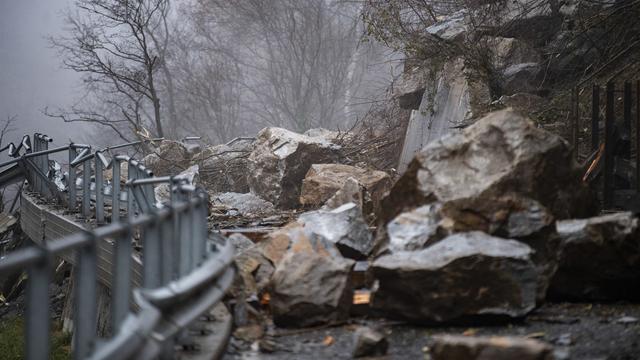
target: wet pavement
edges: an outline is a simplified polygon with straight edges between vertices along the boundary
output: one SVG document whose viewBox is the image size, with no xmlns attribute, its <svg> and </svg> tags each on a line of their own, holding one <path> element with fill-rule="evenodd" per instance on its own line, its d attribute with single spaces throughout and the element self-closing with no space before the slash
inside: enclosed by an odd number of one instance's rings
<svg viewBox="0 0 640 360">
<path fill-rule="evenodd" d="M 427 327 L 380 320 L 353 319 L 352 323 L 339 326 L 308 329 L 275 329 L 268 331 L 262 340 L 251 343 L 232 338 L 223 359 L 294 359 L 298 360 L 339 359 L 351 359 L 353 348 L 353 334 L 358 325 L 364 324 L 380 328 L 386 333 L 389 344 L 388 354 L 381 359 L 429 359 L 430 336 L 440 334 L 524 336 L 547 342 L 555 346 L 557 359 L 592 360 L 625 360 L 640 359 L 640 304 L 588 304 L 555 303 L 545 305 L 535 311 L 522 321 L 490 326 Z M 268 353 L 261 351 L 260 347 L 273 352 Z"/>
</svg>

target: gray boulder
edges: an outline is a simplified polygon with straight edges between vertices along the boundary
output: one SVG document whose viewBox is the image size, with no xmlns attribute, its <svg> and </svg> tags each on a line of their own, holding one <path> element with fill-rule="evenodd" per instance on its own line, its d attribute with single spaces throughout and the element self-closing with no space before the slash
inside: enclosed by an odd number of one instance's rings
<svg viewBox="0 0 640 360">
<path fill-rule="evenodd" d="M 297 222 L 302 224 L 305 232 L 311 234 L 319 236 L 336 245 L 343 255 L 350 258 L 359 259 L 365 258 L 371 251 L 373 246 L 373 240 L 367 224 L 364 220 L 361 209 L 351 202 L 332 210 L 320 210 L 304 213 L 299 216 Z"/>
<path fill-rule="evenodd" d="M 352 301 L 353 293 L 350 281 L 350 273 L 355 262 L 341 257 L 328 241 L 315 237 L 298 239 L 286 253 L 278 264 L 271 279 L 269 288 L 270 298 L 270 306 L 274 322 L 277 326 L 286 327 L 303 327 L 329 323 L 347 318 Z"/>
<path fill-rule="evenodd" d="M 442 205 L 440 213 L 452 222 L 451 227 L 458 231 L 470 231 L 477 230 L 504 237 L 525 235 L 546 224 L 552 224 L 553 220 L 589 216 L 597 211 L 593 196 L 582 181 L 579 169 L 573 158 L 568 143 L 558 136 L 537 128 L 530 120 L 507 109 L 491 113 L 459 133 L 447 135 L 430 143 L 417 153 L 400 179 L 396 182 L 383 202 L 380 216 L 382 229 L 399 214 L 423 205 L 438 203 Z M 379 231 L 379 248 L 384 249 L 389 240 L 385 231 Z M 527 228 L 516 229 L 523 217 L 529 217 Z"/>
<path fill-rule="evenodd" d="M 305 176 L 312 164 L 338 162 L 340 147 L 328 141 L 322 137 L 311 137 L 299 134 L 280 128 L 264 128 L 257 136 L 254 149 L 249 156 L 247 172 L 249 177 L 248 181 L 251 192 L 281 208 L 293 208 L 299 205 L 300 189 Z"/>
<path fill-rule="evenodd" d="M 435 203 L 419 207 L 411 211 L 403 213 L 399 215 L 387 224 L 387 231 L 389 238 L 389 248 L 390 252 L 420 250 L 442 239 L 451 233 L 451 229 L 447 228 L 447 220 L 443 218 L 440 212 L 441 208 L 440 204 Z"/>
<path fill-rule="evenodd" d="M 640 299 L 640 247 L 638 227 L 638 220 L 631 212 L 623 212 L 586 219 L 559 221 L 556 225 L 557 232 L 562 241 L 563 249 L 558 269 L 552 281 L 550 291 L 551 296 L 558 298 L 583 301 L 606 300 Z"/>
<path fill-rule="evenodd" d="M 379 284 L 372 297 L 372 308 L 385 315 L 423 323 L 465 320 L 471 317 L 523 317 L 535 307 L 537 284 L 536 279 L 538 272 L 531 259 L 533 251 L 528 245 L 519 242 L 492 237 L 480 232 L 471 232 L 452 235 L 423 250 L 398 252 L 380 257 L 372 265 L 373 275 Z"/>
</svg>

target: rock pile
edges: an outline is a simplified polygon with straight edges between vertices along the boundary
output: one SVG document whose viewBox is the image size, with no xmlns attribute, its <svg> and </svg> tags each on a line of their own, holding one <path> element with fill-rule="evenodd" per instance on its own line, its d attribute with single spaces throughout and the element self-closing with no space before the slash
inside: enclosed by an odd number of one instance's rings
<svg viewBox="0 0 640 360">
<path fill-rule="evenodd" d="M 592 193 L 583 183 L 566 140 L 536 127 L 530 120 L 509 108 L 489 114 L 466 128 L 433 141 L 418 152 L 394 185 L 388 173 L 340 164 L 341 153 L 331 132 L 315 130 L 303 135 L 277 128 L 263 129 L 254 140 L 234 145 L 243 156 L 236 164 L 247 169 L 229 174 L 233 181 L 219 182 L 211 189 L 212 207 L 224 207 L 229 215 L 258 218 L 289 209 L 293 220 L 257 241 L 235 233 L 230 238 L 236 248 L 242 303 L 257 302 L 266 305 L 276 327 L 302 327 L 339 322 L 362 310 L 352 306 L 365 287 L 369 289 L 368 313 L 423 324 L 451 324 L 522 319 L 548 298 L 576 300 L 640 299 L 640 254 L 638 220 L 631 212 L 596 216 L 598 209 Z M 434 339 L 433 359 L 551 358 L 548 345 L 515 338 L 468 338 L 447 337 Z M 380 333 L 362 330 L 356 334 L 354 356 L 384 355 L 388 344 Z M 203 164 L 203 153 L 215 154 L 211 168 L 226 160 L 231 144 L 204 150 L 188 162 Z"/>
</svg>

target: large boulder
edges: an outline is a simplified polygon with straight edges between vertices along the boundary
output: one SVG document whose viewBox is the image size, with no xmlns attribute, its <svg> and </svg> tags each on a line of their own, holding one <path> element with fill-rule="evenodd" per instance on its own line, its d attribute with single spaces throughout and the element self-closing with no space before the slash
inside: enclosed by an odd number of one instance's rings
<svg viewBox="0 0 640 360">
<path fill-rule="evenodd" d="M 638 220 L 630 211 L 621 213 L 609 214 L 587 219 L 559 221 L 556 226 L 558 234 L 562 240 L 563 248 L 558 270 L 553 278 L 550 293 L 553 297 L 574 300 L 584 301 L 605 300 L 640 299 L 640 248 Z"/>
<path fill-rule="evenodd" d="M 253 149 L 253 140 L 249 139 L 241 139 L 224 144 L 208 147 L 201 152 L 193 156 L 192 161 L 200 166 L 201 171 L 202 183 L 210 193 L 224 192 L 249 193 L 248 175 L 246 170 L 248 166 L 248 157 Z"/>
<path fill-rule="evenodd" d="M 480 232 L 472 232 L 451 235 L 431 246 L 417 251 L 404 251 L 382 256 L 372 263 L 373 276 L 378 280 L 378 286 L 372 297 L 372 307 L 384 315 L 400 318 L 416 322 L 447 322 L 479 317 L 523 317 L 535 307 L 538 271 L 532 261 L 532 249 L 524 243 L 492 237 Z"/>
<path fill-rule="evenodd" d="M 302 224 L 305 232 L 317 236 L 319 236 L 336 245 L 343 255 L 350 258 L 359 259 L 365 258 L 371 252 L 373 245 L 373 240 L 367 224 L 364 220 L 361 210 L 354 203 L 348 203 L 332 210 L 320 210 L 304 213 L 299 216 L 297 222 Z"/>
<path fill-rule="evenodd" d="M 553 348 L 549 345 L 533 339 L 513 337 L 474 337 L 455 335 L 441 335 L 432 337 L 431 355 L 433 360 L 511 360 L 515 359 L 522 360 L 550 360 L 554 359 Z"/>
<path fill-rule="evenodd" d="M 530 120 L 509 109 L 491 113 L 459 133 L 451 134 L 432 142 L 419 151 L 409 165 L 408 169 L 394 185 L 389 194 L 383 201 L 380 217 L 382 224 L 379 240 L 380 249 L 384 249 L 389 240 L 383 226 L 400 214 L 420 206 L 436 203 L 442 204 L 439 213 L 451 222 L 450 226 L 457 231 L 467 231 L 478 230 L 504 237 L 531 235 L 536 229 L 552 223 L 554 219 L 579 218 L 589 216 L 597 211 L 592 195 L 581 180 L 579 168 L 573 159 L 568 143 L 558 136 L 537 128 Z M 530 218 L 527 228 L 516 229 L 522 218 Z"/>
<path fill-rule="evenodd" d="M 155 176 L 169 176 L 179 173 L 187 168 L 191 157 L 191 155 L 184 143 L 171 140 L 163 140 L 158 146 L 154 148 L 152 152 L 143 158 L 142 161 L 146 168 L 152 171 Z"/>
<path fill-rule="evenodd" d="M 333 163 L 338 161 L 340 147 L 321 137 L 310 137 L 292 132 L 281 128 L 265 128 L 259 132 L 255 143 L 255 147 L 249 156 L 247 173 L 249 177 L 249 185 L 251 192 L 271 202 L 278 207 L 285 208 L 293 208 L 299 205 L 300 189 L 305 176 L 312 164 L 325 163 Z"/>
<path fill-rule="evenodd" d="M 356 179 L 368 192 L 374 204 L 378 203 L 391 185 L 391 178 L 386 172 L 366 169 L 340 164 L 313 164 L 307 173 L 302 184 L 300 199 L 301 205 L 316 206 L 323 204 L 345 185 L 347 179 L 352 178 Z"/>
<path fill-rule="evenodd" d="M 328 323 L 347 319 L 352 301 L 353 292 L 350 282 L 350 273 L 355 262 L 341 257 L 332 244 L 318 237 L 312 237 L 301 236 L 285 254 L 277 266 L 270 282 L 270 306 L 274 322 L 277 326 L 286 327 L 302 327 Z"/>
</svg>

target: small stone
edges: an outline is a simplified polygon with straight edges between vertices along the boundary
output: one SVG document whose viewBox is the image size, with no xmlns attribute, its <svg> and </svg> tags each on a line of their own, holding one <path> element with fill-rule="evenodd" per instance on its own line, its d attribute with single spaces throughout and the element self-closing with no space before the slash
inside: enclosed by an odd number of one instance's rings
<svg viewBox="0 0 640 360">
<path fill-rule="evenodd" d="M 389 346 L 388 342 L 383 333 L 379 332 L 368 327 L 359 327 L 354 334 L 354 348 L 353 357 L 355 358 L 369 356 L 381 356 L 386 354 Z"/>
<path fill-rule="evenodd" d="M 261 339 L 258 343 L 258 347 L 260 352 L 265 353 L 272 353 L 276 351 L 277 349 L 277 345 L 274 341 L 267 339 Z"/>
<path fill-rule="evenodd" d="M 240 327 L 235 330 L 233 334 L 234 337 L 248 342 L 252 342 L 260 338 L 264 335 L 264 330 L 262 326 L 258 324 L 253 324 L 241 327 Z"/>
<path fill-rule="evenodd" d="M 620 324 L 633 324 L 638 322 L 639 320 L 638 318 L 630 316 L 624 316 L 620 318 L 615 321 Z"/>
<path fill-rule="evenodd" d="M 563 333 L 554 341 L 555 345 L 562 346 L 569 346 L 573 344 L 573 340 L 572 335 L 571 333 Z"/>
</svg>

